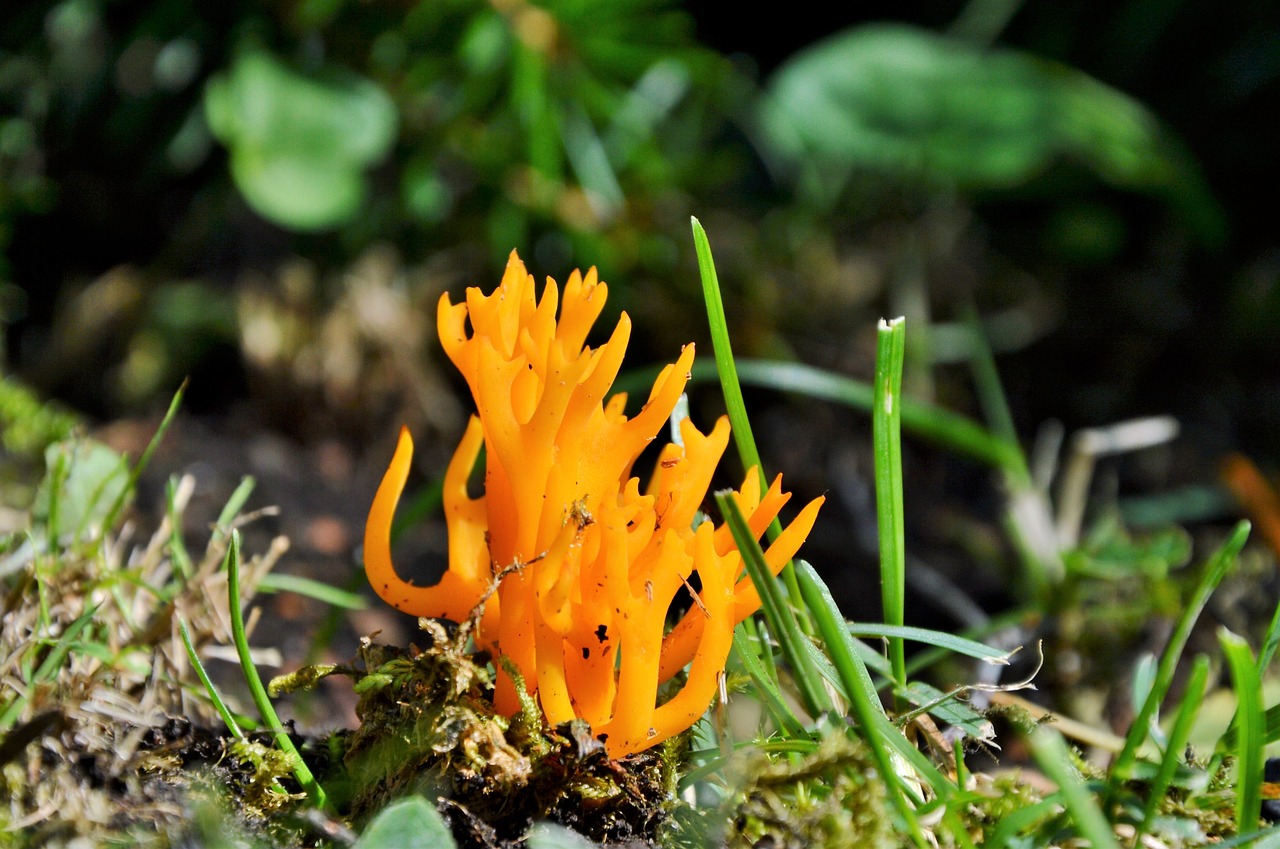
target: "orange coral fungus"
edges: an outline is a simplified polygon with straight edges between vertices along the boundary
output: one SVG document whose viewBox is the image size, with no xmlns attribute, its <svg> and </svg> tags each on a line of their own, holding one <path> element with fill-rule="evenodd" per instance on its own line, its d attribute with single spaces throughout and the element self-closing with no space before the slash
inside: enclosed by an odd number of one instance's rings
<svg viewBox="0 0 1280 849">
<path fill-rule="evenodd" d="M 390 555 L 390 524 L 410 466 L 413 442 L 405 430 L 369 513 L 364 547 L 367 576 L 382 599 L 408 614 L 465 621 L 499 579 L 498 591 L 487 600 L 475 634 L 479 647 L 510 660 L 552 724 L 584 718 L 614 758 L 640 751 L 690 727 L 709 706 L 731 647 L 733 627 L 760 606 L 727 528 L 697 523 L 697 514 L 730 434 L 725 417 L 706 435 L 686 419 L 679 427 L 683 443 L 664 446 L 646 490 L 632 474 L 632 464 L 667 421 L 688 379 L 695 352 L 691 344 L 659 375 L 643 409 L 632 419 L 624 415 L 625 396 L 605 397 L 620 367 L 631 325 L 624 313 L 608 342 L 596 349 L 585 347 L 586 336 L 605 304 L 607 290 L 594 271 L 570 276 L 562 296 L 553 280 L 535 300 L 534 281 L 513 251 L 500 287 L 489 297 L 469 288 L 462 304 L 441 298 L 437 323 L 444 350 L 466 378 L 477 407 L 446 474 L 443 494 L 449 537 L 448 569 L 437 586 L 418 587 L 398 579 Z M 789 498 L 777 480 L 763 493 L 754 468 L 735 496 L 758 538 Z M 794 554 L 814 523 L 821 498 L 810 503 L 766 552 L 774 573 Z M 668 630 L 673 598 L 695 573 L 700 586 L 694 605 Z M 495 700 L 497 710 L 511 715 L 519 708 L 514 681 L 500 668 Z M 483 446 L 486 452 L 484 496 L 470 498 L 466 482 Z M 660 705 L 658 687 L 688 665 L 687 682 Z"/>
</svg>

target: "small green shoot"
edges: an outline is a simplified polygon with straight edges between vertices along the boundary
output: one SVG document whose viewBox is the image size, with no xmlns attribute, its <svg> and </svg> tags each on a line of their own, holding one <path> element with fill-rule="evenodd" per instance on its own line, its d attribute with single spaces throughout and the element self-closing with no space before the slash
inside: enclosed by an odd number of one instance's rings
<svg viewBox="0 0 1280 849">
<path fill-rule="evenodd" d="M 255 479 L 251 476 L 245 475 L 220 512 L 214 528 L 214 538 L 220 538 L 226 535 L 235 519 L 240 513 L 256 485 Z"/>
<path fill-rule="evenodd" d="M 171 424 L 182 402 L 187 386 L 185 379 L 174 395 L 163 419 L 138 460 L 130 470 L 127 483 L 120 491 L 106 513 L 102 526 L 103 530 L 113 528 L 128 499 L 134 493 L 138 481 Z"/>
<path fill-rule="evenodd" d="M 314 777 L 289 737 L 276 713 L 252 659 L 245 631 L 239 591 L 240 533 L 232 529 L 229 544 L 223 566 L 228 576 L 228 601 L 230 608 L 233 639 L 247 685 L 261 717 L 274 734 L 277 744 L 291 759 L 295 776 L 313 804 L 324 809 L 328 804 L 327 795 Z"/>
<path fill-rule="evenodd" d="M 1152 686 L 1125 739 L 1125 745 L 1113 764 L 1109 776 L 1109 796 L 1113 795 L 1122 783 L 1130 778 L 1138 750 L 1147 738 L 1151 723 L 1172 684 L 1177 665 L 1195 624 L 1208 599 L 1234 563 L 1249 536 L 1250 522 L 1243 521 L 1238 524 L 1229 538 L 1211 557 L 1191 598 L 1179 620 L 1160 660 Z"/>
</svg>

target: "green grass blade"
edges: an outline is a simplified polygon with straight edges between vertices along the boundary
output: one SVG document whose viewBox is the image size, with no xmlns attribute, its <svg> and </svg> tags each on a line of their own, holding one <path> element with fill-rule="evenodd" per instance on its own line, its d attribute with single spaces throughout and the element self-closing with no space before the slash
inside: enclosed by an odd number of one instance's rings
<svg viewBox="0 0 1280 849">
<path fill-rule="evenodd" d="M 850 635 L 857 637 L 870 637 L 893 638 L 918 642 L 997 665 L 1006 665 L 1015 652 L 1001 650 L 976 641 L 945 632 L 911 626 L 897 626 L 849 622 L 848 626 Z"/>
<path fill-rule="evenodd" d="M 792 609 L 783 596 L 767 565 L 764 555 L 734 497 L 728 492 L 718 492 L 714 497 L 729 527 L 750 577 L 761 599 L 761 608 L 771 633 L 778 639 L 784 657 L 794 670 L 796 682 L 807 710 L 815 717 L 835 708 L 820 678 L 820 674 L 799 643 L 808 638 L 801 632 Z"/>
<path fill-rule="evenodd" d="M 717 373 L 723 389 L 734 441 L 745 468 L 756 467 L 763 487 L 768 483 L 753 435 L 734 361 L 718 277 L 707 236 L 698 219 L 692 218 L 692 229 L 710 330 Z"/>
<path fill-rule="evenodd" d="M 184 582 L 193 574 L 194 568 L 191 558 L 186 548 L 183 536 L 182 515 L 178 509 L 176 501 L 178 484 L 176 479 L 172 477 L 167 481 L 166 492 L 166 508 L 170 526 L 169 550 L 174 569 Z"/>
<path fill-rule="evenodd" d="M 880 702 L 877 689 L 855 646 L 847 625 L 828 587 L 811 565 L 803 560 L 796 560 L 796 567 L 801 590 L 818 630 L 818 634 L 842 683 L 844 691 L 855 709 L 855 714 L 865 727 L 869 727 L 862 714 L 876 714 L 888 725 L 888 719 Z M 864 703 L 860 708 L 858 702 Z"/>
<path fill-rule="evenodd" d="M 1110 824 L 1093 796 L 1072 764 L 1065 741 L 1060 734 L 1042 725 L 1030 735 L 1029 740 L 1035 758 L 1041 769 L 1059 788 L 1059 795 L 1077 833 L 1089 841 L 1093 849 L 1120 849 L 1120 845 Z"/>
<path fill-rule="evenodd" d="M 768 488 L 768 480 L 754 438 L 735 365 L 717 273 L 706 233 L 696 218 L 691 218 L 691 223 L 717 371 L 726 403 L 726 410 L 739 456 L 745 469 L 756 468 L 763 491 Z M 791 601 L 798 607 L 800 603 L 800 592 L 795 578 L 793 565 L 789 563 L 783 567 L 781 575 Z M 781 532 L 781 524 L 775 520 L 767 531 L 772 540 Z M 804 631 L 812 632 L 806 616 L 800 623 Z"/>
<path fill-rule="evenodd" d="M 965 321 L 969 329 L 972 348 L 970 365 L 979 402 L 992 433 L 1006 445 L 1019 446 L 1017 432 L 993 355 L 984 333 L 976 310 L 971 307 L 966 310 Z M 1012 453 L 1017 457 L 1018 463 L 1012 468 L 1005 467 L 1012 474 L 1019 485 L 1031 486 L 1031 476 L 1021 449 Z"/>
<path fill-rule="evenodd" d="M 129 498 L 135 490 L 138 481 L 171 424 L 182 402 L 187 386 L 187 380 L 184 380 L 174 395 L 163 419 L 139 459 L 131 469 L 125 486 L 121 490 L 105 515 L 102 526 L 104 535 L 113 527 Z"/>
<path fill-rule="evenodd" d="M 1234 563 L 1248 536 L 1251 526 L 1247 520 L 1238 524 L 1229 538 L 1211 557 L 1191 598 L 1177 623 L 1158 665 L 1154 682 L 1125 739 L 1125 744 L 1113 765 L 1108 778 L 1112 792 L 1129 778 L 1138 750 L 1148 735 L 1151 721 L 1171 686 L 1176 668 L 1194 626 L 1208 599 Z"/>
<path fill-rule="evenodd" d="M 1179 755 L 1184 751 L 1206 692 L 1210 665 L 1208 657 L 1200 654 L 1194 662 L 1182 701 L 1169 734 L 1167 746 L 1155 777 L 1151 782 L 1143 812 L 1143 817 L 1132 845 L 1142 846 L 1142 836 L 1149 830 L 1165 794 L 1177 770 Z"/>
<path fill-rule="evenodd" d="M 1267 746 L 1280 740 L 1280 703 L 1266 710 L 1263 716 L 1264 728 L 1264 742 Z M 1232 723 L 1224 733 L 1218 744 L 1218 751 L 1230 750 L 1235 747 L 1237 740 L 1236 720 L 1234 718 Z"/>
<path fill-rule="evenodd" d="M 338 588 L 324 582 L 296 575 L 268 573 L 259 581 L 258 590 L 268 592 L 291 592 L 308 597 L 332 606 L 350 610 L 364 610 L 369 605 L 363 595 Z"/>
<path fill-rule="evenodd" d="M 1238 834 L 1257 829 L 1260 821 L 1261 801 L 1261 784 L 1263 777 L 1264 726 L 1261 685 L 1256 671 L 1255 660 L 1245 640 L 1224 628 L 1219 628 L 1218 637 L 1231 672 L 1234 689 L 1238 700 L 1237 717 L 1237 739 L 1234 749 L 1236 777 L 1236 823 Z"/>
<path fill-rule="evenodd" d="M 971 418 L 910 398 L 903 398 L 901 404 L 902 429 L 907 433 L 1013 475 L 1026 466 L 1020 448 L 996 436 Z M 742 358 L 734 358 L 735 369 L 741 384 L 795 394 L 835 403 L 870 414 L 874 403 L 874 385 L 844 375 L 800 363 Z M 615 389 L 640 397 L 657 374 L 657 369 L 641 369 L 627 372 L 615 382 Z M 691 385 L 719 380 L 715 361 L 699 356 L 691 371 Z"/>
<path fill-rule="evenodd" d="M 1277 646 L 1280 646 L 1280 604 L 1278 604 L 1274 612 L 1264 638 L 1257 662 L 1257 672 L 1259 679 L 1264 678 L 1267 670 L 1274 656 Z"/>
<path fill-rule="evenodd" d="M 214 538 L 225 536 L 236 516 L 240 513 L 256 485 L 255 479 L 251 476 L 245 475 L 220 512 L 214 528 Z"/>
<path fill-rule="evenodd" d="M 274 734 L 278 747 L 290 757 L 295 777 L 313 803 L 322 808 L 327 806 L 327 795 L 312 774 L 293 743 L 275 711 L 270 699 L 253 663 L 245 631 L 239 590 L 240 536 L 239 531 L 233 530 L 224 563 L 228 578 L 228 591 L 233 639 L 247 685 L 261 717 Z"/>
<path fill-rule="evenodd" d="M 754 640 L 746 632 L 741 623 L 735 630 L 733 644 L 733 648 L 747 673 L 758 689 L 765 706 L 779 729 L 790 738 L 803 738 L 808 736 L 803 725 L 783 699 L 777 687 L 776 680 L 770 675 L 757 654 Z"/>
<path fill-rule="evenodd" d="M 877 690 L 858 649 L 858 642 L 849 634 L 847 625 L 828 587 L 810 564 L 803 560 L 796 560 L 797 574 L 806 603 L 812 612 L 822 641 L 848 695 L 852 711 L 874 751 L 877 746 L 886 746 L 912 767 L 918 776 L 928 783 L 937 798 L 946 801 L 953 795 L 956 788 L 924 755 L 893 726 L 880 702 Z"/>
<path fill-rule="evenodd" d="M 905 600 L 905 529 L 901 456 L 901 404 L 903 360 L 905 351 L 905 320 L 880 321 L 875 371 L 875 402 L 873 408 L 873 432 L 876 500 L 879 538 L 881 595 L 885 622 L 892 626 L 902 626 L 904 622 Z M 899 687 L 906 685 L 904 642 L 900 637 L 889 636 L 888 645 L 894 680 Z"/>
<path fill-rule="evenodd" d="M 845 621 L 828 588 L 810 564 L 802 560 L 796 560 L 797 577 L 819 633 L 849 699 L 851 709 L 875 758 L 880 774 L 890 790 L 891 799 L 910 828 L 914 839 L 922 839 L 917 813 L 893 764 L 891 750 L 913 767 L 918 775 L 930 785 L 937 797 L 946 800 L 954 787 L 889 721 L 867 669 L 856 650 Z"/>
<path fill-rule="evenodd" d="M 233 737 L 239 740 L 244 739 L 244 735 L 234 717 L 211 680 L 197 653 L 193 643 L 185 620 L 181 616 L 177 616 L 180 634 L 189 659 L 193 666 L 212 703 Z"/>
</svg>

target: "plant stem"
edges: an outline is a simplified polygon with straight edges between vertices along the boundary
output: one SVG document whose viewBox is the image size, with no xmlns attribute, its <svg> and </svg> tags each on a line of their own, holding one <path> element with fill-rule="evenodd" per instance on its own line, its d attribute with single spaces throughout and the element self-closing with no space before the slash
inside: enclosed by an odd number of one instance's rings
<svg viewBox="0 0 1280 849">
<path fill-rule="evenodd" d="M 239 591 L 240 535 L 238 530 L 232 530 L 230 542 L 224 563 L 228 576 L 228 591 L 233 639 L 247 685 L 261 717 L 274 734 L 277 744 L 291 759 L 295 776 L 313 804 L 323 809 L 328 806 L 327 795 L 312 774 L 293 743 L 275 711 L 270 699 L 253 663 L 245 631 Z"/>
</svg>

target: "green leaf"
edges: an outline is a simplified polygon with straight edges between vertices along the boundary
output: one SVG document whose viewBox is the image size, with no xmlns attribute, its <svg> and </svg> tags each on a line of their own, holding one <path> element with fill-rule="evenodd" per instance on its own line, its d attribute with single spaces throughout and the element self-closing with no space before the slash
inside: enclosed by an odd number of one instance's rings
<svg viewBox="0 0 1280 849">
<path fill-rule="evenodd" d="M 398 113 L 390 97 L 376 83 L 332 66 L 315 75 L 302 75 L 265 51 L 250 51 L 238 56 L 229 71 L 210 80 L 205 92 L 205 113 L 212 132 L 230 151 L 232 177 L 250 205 L 261 215 L 281 225 L 303 230 L 325 229 L 355 217 L 366 195 L 365 169 L 386 157 L 396 136 Z"/>
<path fill-rule="evenodd" d="M 768 83 L 757 114 L 763 143 L 778 167 L 793 174 L 803 190 L 822 203 L 830 203 L 857 171 L 879 172 L 900 180 L 916 180 L 973 190 L 1011 187 L 1024 183 L 1060 158 L 1080 163 L 1111 184 L 1144 191 L 1203 195 L 1202 183 L 1188 159 L 1150 111 L 1136 100 L 1074 69 L 1016 51 L 987 49 L 911 26 L 878 24 L 848 29 L 801 51 L 776 71 Z"/>
<path fill-rule="evenodd" d="M 79 535 L 93 528 L 101 528 L 114 502 L 125 493 L 129 478 L 128 467 L 123 457 L 101 443 L 86 439 L 59 442 L 46 448 L 45 457 L 48 471 L 37 492 L 32 514 L 38 522 L 56 521 L 57 527 L 52 529 L 59 534 L 75 532 Z"/>
<path fill-rule="evenodd" d="M 877 624 L 866 624 L 850 622 L 848 627 L 851 635 L 859 637 L 890 637 L 919 642 L 977 659 L 995 665 L 1007 665 L 1015 652 L 1001 650 L 979 642 L 945 632 L 911 626 L 893 626 Z"/>
<path fill-rule="evenodd" d="M 425 797 L 413 796 L 392 803 L 383 809 L 371 822 L 354 845 L 354 849 L 454 849 L 456 844 L 448 827 L 433 805 Z"/>
<path fill-rule="evenodd" d="M 1236 824 L 1238 834 L 1256 829 L 1259 825 L 1262 796 L 1261 783 L 1263 779 L 1264 725 L 1261 684 L 1257 675 L 1254 657 L 1245 640 L 1220 626 L 1218 637 L 1230 669 L 1234 690 L 1238 699 L 1237 734 L 1234 748 L 1236 787 Z"/>
</svg>

